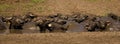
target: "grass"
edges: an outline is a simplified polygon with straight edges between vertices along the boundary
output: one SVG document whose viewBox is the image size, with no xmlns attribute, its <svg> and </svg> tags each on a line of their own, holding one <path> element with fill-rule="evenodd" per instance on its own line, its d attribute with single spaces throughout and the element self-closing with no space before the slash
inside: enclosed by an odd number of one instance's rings
<svg viewBox="0 0 120 44">
<path fill-rule="evenodd" d="M 86 1 L 92 2 L 103 1 L 107 1 L 108 2 L 113 0 L 88 0 Z"/>
<path fill-rule="evenodd" d="M 0 11 L 7 11 L 7 10 L 15 8 L 11 5 L 5 4 L 0 4 Z"/>
<path fill-rule="evenodd" d="M 44 8 L 43 7 L 39 7 L 38 10 L 39 12 L 43 12 L 44 10 Z"/>
<path fill-rule="evenodd" d="M 42 3 L 46 0 L 31 0 L 31 2 L 36 3 Z"/>
<path fill-rule="evenodd" d="M 64 13 L 67 14 L 68 12 L 68 14 L 73 11 L 77 11 L 75 12 L 80 11 L 85 11 L 92 14 L 102 15 L 100 14 L 104 15 L 108 12 L 113 12 L 114 11 L 119 14 L 117 11 L 119 11 L 119 2 L 115 0 L 116 1 L 112 0 L 83 0 L 83 3 L 82 0 L 75 0 L 77 1 L 71 0 L 72 1 L 67 0 L 63 1 L 65 0 L 54 0 L 56 1 L 52 0 L 26 0 L 28 1 L 22 0 L 20 2 L 8 1 L 10 0 L 6 1 L 3 3 L 1 4 L 0 2 L 0 14 L 18 14 L 16 13 L 21 14 L 23 14 L 27 12 L 33 12 L 37 14 L 41 14 L 46 15 L 58 12 L 60 13 Z M 65 4 L 62 4 L 63 3 Z"/>
<path fill-rule="evenodd" d="M 28 10 L 35 6 L 37 2 L 38 3 L 42 3 L 46 0 L 32 0 L 28 3 L 20 3 L 8 4 L 0 4 L 0 11 L 5 11 L 9 9 L 14 9 L 18 7 L 16 6 L 20 6 L 23 7 L 24 10 Z M 41 7 L 37 9 L 39 10 L 43 8 L 41 8 Z"/>
<path fill-rule="evenodd" d="M 99 0 L 86 0 L 92 2 L 98 1 Z"/>
<path fill-rule="evenodd" d="M 14 12 L 17 12 L 18 10 L 18 13 L 22 13 L 23 14 L 30 11 L 34 11 L 43 12 L 44 10 L 45 9 L 41 6 L 42 4 L 42 2 L 43 4 L 45 0 L 31 0 L 27 3 L 23 3 L 19 2 L 19 3 L 10 4 L 4 3 L 5 4 L 0 4 L 0 15 L 4 15 L 4 16 L 8 15 L 9 16 L 8 14 L 14 14 Z M 12 12 L 13 12 L 13 13 L 12 13 Z"/>
</svg>

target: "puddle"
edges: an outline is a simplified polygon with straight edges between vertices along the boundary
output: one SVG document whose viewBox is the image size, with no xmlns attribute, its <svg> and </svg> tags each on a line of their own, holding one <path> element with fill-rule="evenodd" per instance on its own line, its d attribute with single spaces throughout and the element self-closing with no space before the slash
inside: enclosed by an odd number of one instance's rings
<svg viewBox="0 0 120 44">
<path fill-rule="evenodd" d="M 31 23 L 26 23 L 23 27 L 23 28 L 22 32 L 25 33 L 39 33 L 39 28 L 37 26 L 36 27 L 34 23 L 30 22 Z"/>
<path fill-rule="evenodd" d="M 86 23 L 79 23 L 81 24 L 74 22 L 71 21 L 66 24 L 69 25 L 69 27 L 67 31 L 68 32 L 85 32 L 86 31 L 84 27 L 84 24 Z"/>
</svg>

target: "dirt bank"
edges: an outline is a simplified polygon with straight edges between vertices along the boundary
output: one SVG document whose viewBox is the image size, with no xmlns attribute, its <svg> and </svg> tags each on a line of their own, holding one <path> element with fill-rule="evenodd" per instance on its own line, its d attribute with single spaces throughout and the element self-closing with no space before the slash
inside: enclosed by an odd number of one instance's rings
<svg viewBox="0 0 120 44">
<path fill-rule="evenodd" d="M 119 15 L 120 13 L 120 2 L 119 4 L 120 0 L 32 0 L 34 1 L 28 0 L 22 0 L 18 1 L 14 0 L 13 1 L 7 0 L 6 1 L 2 1 L 0 2 L 4 2 L 0 4 L 0 14 L 5 15 L 10 15 L 17 14 L 15 15 L 22 14 L 23 14 L 30 11 L 35 13 L 36 14 L 40 15 L 44 15 L 56 13 L 61 13 L 68 14 L 72 12 L 84 12 L 93 14 L 98 15 L 105 15 L 107 13 L 112 12 Z"/>
<path fill-rule="evenodd" d="M 12 34 L 4 35 L 0 35 L 0 44 L 120 44 L 119 40 L 120 42 L 120 32 L 82 32 L 80 33 L 46 33 L 32 34 Z"/>
</svg>

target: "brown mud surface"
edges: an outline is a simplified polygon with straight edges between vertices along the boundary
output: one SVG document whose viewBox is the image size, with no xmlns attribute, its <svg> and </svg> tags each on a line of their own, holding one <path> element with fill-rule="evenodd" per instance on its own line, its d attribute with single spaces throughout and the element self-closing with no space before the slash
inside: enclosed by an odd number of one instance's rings
<svg viewBox="0 0 120 44">
<path fill-rule="evenodd" d="M 120 42 L 120 32 L 82 32 L 80 33 L 43 33 L 29 34 L 12 34 L 4 35 L 0 35 L 0 44 L 120 44 L 119 40 Z"/>
</svg>

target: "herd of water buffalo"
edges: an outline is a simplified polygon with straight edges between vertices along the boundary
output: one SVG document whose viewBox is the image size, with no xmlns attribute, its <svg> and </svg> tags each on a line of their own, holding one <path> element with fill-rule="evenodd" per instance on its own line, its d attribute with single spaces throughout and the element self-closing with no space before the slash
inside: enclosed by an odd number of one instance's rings
<svg viewBox="0 0 120 44">
<path fill-rule="evenodd" d="M 26 13 L 28 14 L 22 15 L 15 15 L 7 17 L 0 16 L 0 33 L 25 33 L 30 32 L 28 33 L 32 32 L 36 33 L 35 32 L 43 33 L 50 32 L 48 33 L 57 32 L 73 32 L 69 30 L 76 30 L 77 33 L 77 31 L 80 32 L 96 32 L 111 31 L 119 31 L 120 29 L 120 16 L 118 16 L 112 13 L 109 13 L 105 16 L 99 16 L 87 14 L 75 13 L 74 13 L 71 15 L 64 15 L 60 13 L 55 14 L 46 16 L 39 16 L 35 15 L 31 12 Z M 77 24 L 78 25 L 74 27 L 76 28 L 71 29 L 73 28 L 71 28 L 73 24 Z"/>
</svg>

